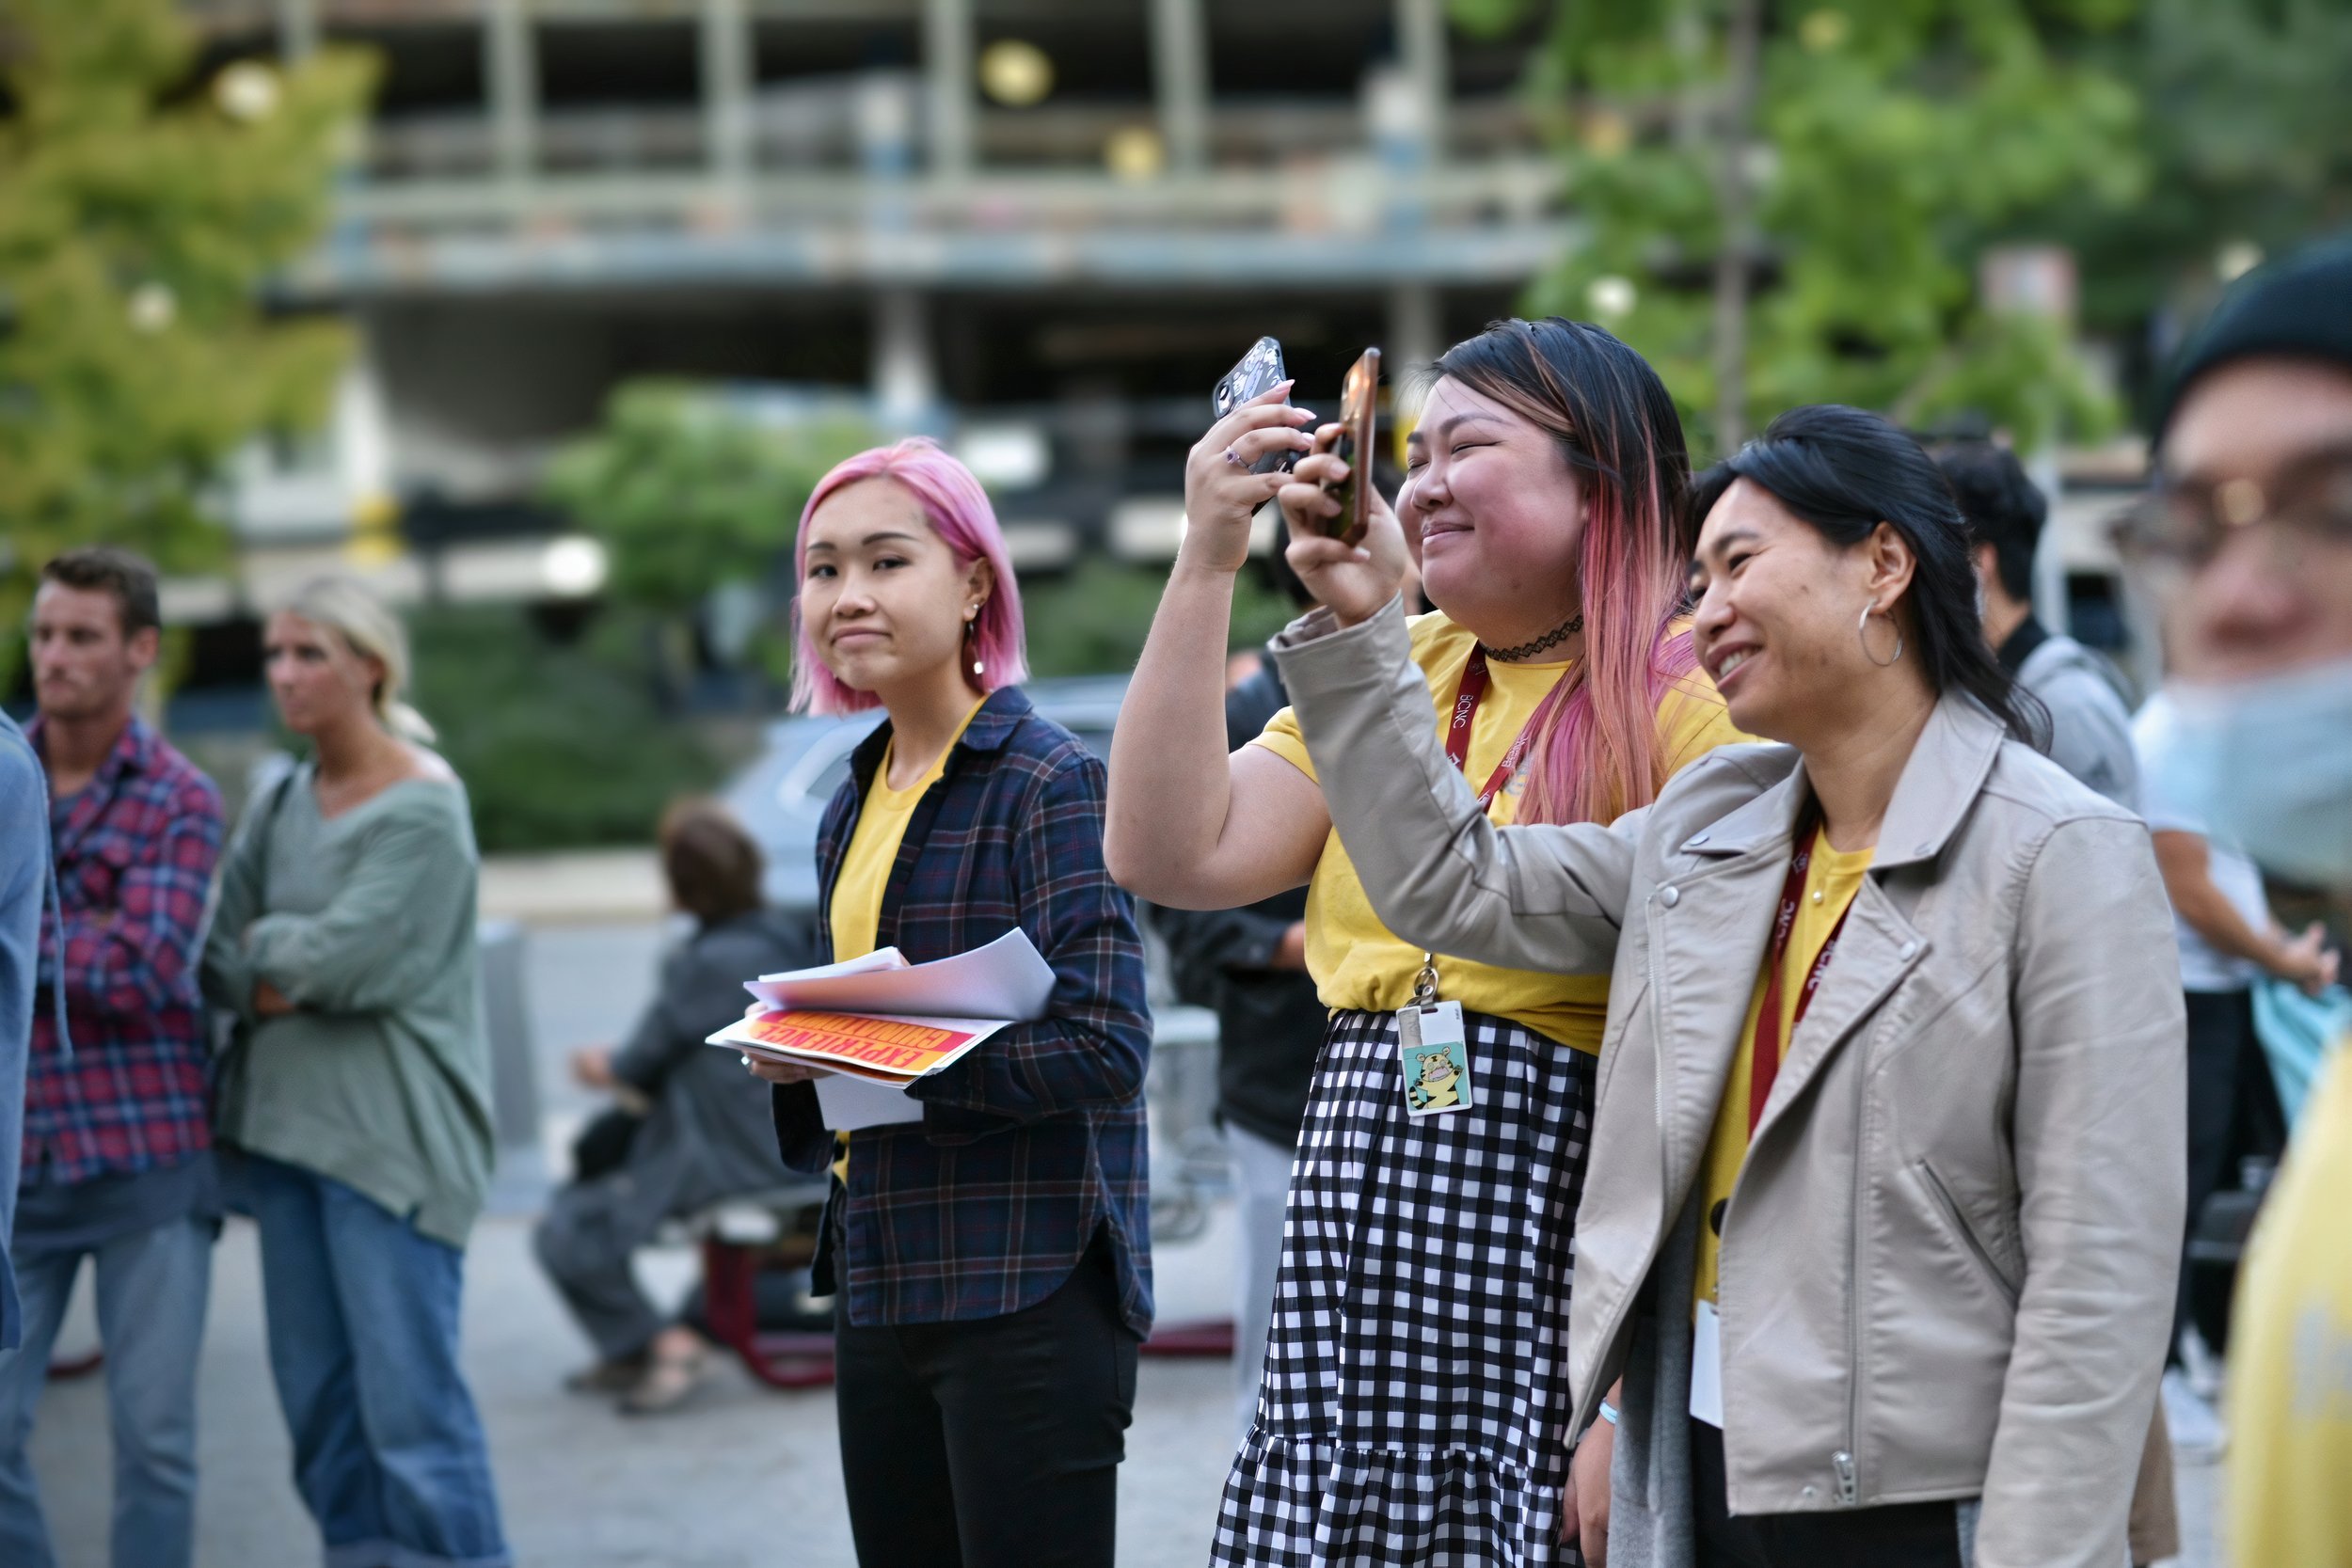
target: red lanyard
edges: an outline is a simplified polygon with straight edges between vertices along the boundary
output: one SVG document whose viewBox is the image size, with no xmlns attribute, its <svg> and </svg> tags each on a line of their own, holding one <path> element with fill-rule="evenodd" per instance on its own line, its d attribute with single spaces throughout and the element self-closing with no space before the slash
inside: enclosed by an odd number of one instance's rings
<svg viewBox="0 0 2352 1568">
<path fill-rule="evenodd" d="M 1804 897 L 1820 822 L 1817 809 L 1809 805 L 1799 819 L 1796 852 L 1784 886 L 1768 954 L 1765 991 L 1756 1029 L 1752 1062 L 1747 1127 L 1752 1136 L 1762 1117 L 1780 1065 L 1783 1044 L 1781 1018 L 1785 960 L 1795 920 Z M 1851 901 L 1842 911 L 1808 973 L 1795 1008 L 1794 1022 L 1803 1022 L 1837 945 L 1847 915 L 1851 913 Z"/>
<path fill-rule="evenodd" d="M 1483 646 L 1474 644 L 1459 684 L 1445 741 L 1446 753 L 1454 766 L 1467 776 L 1468 760 L 1476 712 L 1490 683 L 1487 657 Z M 1482 814 L 1489 809 L 1494 799 L 1518 769 L 1534 741 L 1533 720 L 1521 731 L 1477 798 Z"/>
</svg>

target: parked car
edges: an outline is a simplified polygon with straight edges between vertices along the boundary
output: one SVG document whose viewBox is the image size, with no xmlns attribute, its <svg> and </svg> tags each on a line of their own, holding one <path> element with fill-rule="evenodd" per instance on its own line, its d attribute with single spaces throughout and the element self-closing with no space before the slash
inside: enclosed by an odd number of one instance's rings
<svg viewBox="0 0 2352 1568">
<path fill-rule="evenodd" d="M 826 806 L 849 773 L 850 755 L 882 720 L 881 710 L 839 717 L 794 716 L 771 725 L 762 752 L 723 791 L 723 799 L 761 846 L 767 863 L 766 897 L 781 910 L 815 913 L 818 900 L 814 847 Z M 1114 675 L 1036 680 L 1024 688 L 1040 712 L 1069 729 L 1107 762 L 1111 735 L 1127 683 L 1126 677 Z"/>
</svg>

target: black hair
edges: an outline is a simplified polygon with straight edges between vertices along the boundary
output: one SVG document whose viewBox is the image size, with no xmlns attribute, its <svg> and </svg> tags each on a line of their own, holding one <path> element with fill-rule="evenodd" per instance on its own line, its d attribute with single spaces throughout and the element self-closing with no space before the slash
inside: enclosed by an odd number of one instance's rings
<svg viewBox="0 0 2352 1568">
<path fill-rule="evenodd" d="M 68 550 L 48 561 L 40 570 L 40 580 L 84 592 L 105 592 L 117 600 L 120 629 L 126 641 L 143 631 L 161 627 L 157 569 L 144 557 L 121 548 L 94 545 Z"/>
<path fill-rule="evenodd" d="M 2033 568 L 2037 546 L 2048 516 L 2048 500 L 2011 451 L 1986 440 L 1969 440 L 1938 446 L 1932 455 L 1958 503 L 1974 543 L 1990 546 L 1994 552 L 1996 576 L 2005 593 L 2013 600 L 2030 604 L 2033 596 Z"/>
<path fill-rule="evenodd" d="M 2048 711 L 2000 665 L 1982 634 L 1967 524 L 1938 467 L 1916 439 L 1880 415 L 1842 404 L 1813 404 L 1788 410 L 1776 418 L 1761 436 L 1702 475 L 1692 488 L 1692 516 L 1702 519 L 1735 481 L 1744 477 L 1838 547 L 1849 548 L 1867 539 L 1882 522 L 1893 528 L 1911 548 L 1916 566 L 1905 597 L 1910 612 L 1909 641 L 1937 693 L 1960 689 L 1977 700 L 2023 742 L 2046 749 Z"/>
<path fill-rule="evenodd" d="M 2258 268 L 2233 284 L 2205 324 L 2186 342 L 2162 382 L 2147 421 L 2156 449 L 2162 450 L 2171 420 L 2190 387 L 2209 372 L 2236 359 L 2271 356 L 2317 360 L 2352 372 L 2352 231 L 2316 242 L 2275 262 Z"/>
</svg>

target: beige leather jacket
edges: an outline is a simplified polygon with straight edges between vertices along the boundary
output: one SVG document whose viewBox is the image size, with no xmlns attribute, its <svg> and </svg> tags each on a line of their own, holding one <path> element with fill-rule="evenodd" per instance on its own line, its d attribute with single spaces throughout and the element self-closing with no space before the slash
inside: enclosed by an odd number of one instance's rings
<svg viewBox="0 0 2352 1568">
<path fill-rule="evenodd" d="M 1981 706 L 1956 695 L 1940 704 L 1905 768 L 1833 962 L 1781 1068 L 1724 1221 L 1720 1295 L 1729 1506 L 1741 1514 L 1979 1497 L 1978 1563 L 2112 1565 L 2118 1553 L 2170 1323 L 2184 1203 L 2185 1028 L 2171 920 L 2144 826 L 2005 734 Z M 1578 1219 L 1569 1370 L 1580 1433 L 1627 1363 L 1637 1315 L 1674 1314 L 1687 1347 L 1689 1259 L 1661 1258 L 1685 1213 L 1762 959 L 1805 784 L 1797 752 L 1785 746 L 1727 747 L 1682 771 L 1653 805 L 1611 825 L 1492 829 L 1438 743 L 1400 610 L 1350 628 L 1312 616 L 1278 641 L 1279 659 L 1340 834 L 1384 924 L 1407 941 L 1489 963 L 1613 975 L 1588 1172 Z M 1679 1284 L 1681 1300 L 1640 1300 L 1654 1273 Z"/>
</svg>

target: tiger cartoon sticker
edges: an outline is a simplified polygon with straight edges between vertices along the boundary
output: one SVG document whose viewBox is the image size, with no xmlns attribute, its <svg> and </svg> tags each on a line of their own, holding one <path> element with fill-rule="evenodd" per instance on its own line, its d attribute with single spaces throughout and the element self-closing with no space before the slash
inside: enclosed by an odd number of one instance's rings
<svg viewBox="0 0 2352 1568">
<path fill-rule="evenodd" d="M 1406 1045 L 1402 1051 L 1407 1110 L 1413 1117 L 1462 1110 L 1471 1103 L 1470 1073 L 1466 1044 L 1459 1040 L 1439 1040 Z"/>
</svg>

